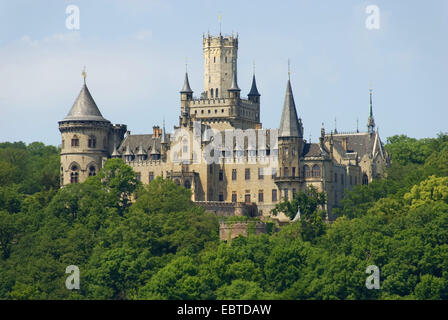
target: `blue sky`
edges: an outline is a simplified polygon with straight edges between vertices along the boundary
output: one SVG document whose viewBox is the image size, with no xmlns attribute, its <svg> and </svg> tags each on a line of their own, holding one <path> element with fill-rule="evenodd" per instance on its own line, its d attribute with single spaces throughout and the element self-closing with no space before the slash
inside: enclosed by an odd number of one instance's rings
<svg viewBox="0 0 448 320">
<path fill-rule="evenodd" d="M 103 115 L 112 122 L 127 124 L 132 133 L 148 133 L 165 118 L 168 131 L 179 122 L 179 91 L 182 86 L 187 56 L 191 87 L 198 97 L 203 88 L 202 33 L 219 33 L 218 14 L 222 12 L 222 32 L 227 34 L 239 32 L 238 82 L 244 96 L 250 88 L 254 60 L 258 87 L 261 94 L 261 120 L 265 128 L 275 128 L 279 125 L 287 78 L 287 60 L 291 59 L 291 78 L 298 114 L 302 117 L 306 138 L 316 142 L 323 122 L 327 131 L 334 129 L 336 116 L 338 131 L 354 131 L 358 118 L 360 130 L 365 130 L 368 114 L 370 81 L 374 90 L 374 115 L 382 139 L 395 134 L 406 134 L 413 137 L 434 137 L 440 132 L 447 132 L 448 102 L 448 1 L 440 0 L 422 1 L 315 1 L 164 1 L 158 0 L 14 1 L 0 0 L 0 141 L 40 141 L 55 145 L 61 143 L 57 122 L 66 116 L 82 86 L 82 66 L 87 65 L 87 84 Z M 76 4 L 80 10 L 80 29 L 76 31 L 66 29 L 66 6 Z M 368 15 L 365 11 L 368 5 L 376 5 L 380 10 L 380 30 L 369 30 L 364 26 Z"/>
</svg>

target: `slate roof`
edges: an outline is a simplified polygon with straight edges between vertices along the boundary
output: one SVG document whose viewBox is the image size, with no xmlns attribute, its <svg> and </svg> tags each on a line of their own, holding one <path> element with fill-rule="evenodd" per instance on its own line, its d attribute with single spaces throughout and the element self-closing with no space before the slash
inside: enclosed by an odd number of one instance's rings
<svg viewBox="0 0 448 320">
<path fill-rule="evenodd" d="M 284 103 L 280 124 L 279 132 L 278 137 L 300 137 L 299 124 L 295 104 L 291 86 L 290 80 L 288 80 L 287 85 Z"/>
<path fill-rule="evenodd" d="M 248 97 L 253 96 L 260 96 L 259 92 L 258 91 L 255 78 L 255 74 L 254 73 L 252 81 L 252 85 L 249 94 L 248 92 Z"/>
<path fill-rule="evenodd" d="M 72 107 L 67 115 L 62 121 L 100 121 L 109 122 L 102 115 L 90 93 L 85 83 L 84 83 L 82 88 L 79 94 Z"/>
</svg>

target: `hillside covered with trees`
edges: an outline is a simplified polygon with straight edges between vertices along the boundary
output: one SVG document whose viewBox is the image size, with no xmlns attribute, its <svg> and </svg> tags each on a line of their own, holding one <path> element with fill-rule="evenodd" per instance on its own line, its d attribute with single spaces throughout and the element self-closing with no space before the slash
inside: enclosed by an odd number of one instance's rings
<svg viewBox="0 0 448 320">
<path fill-rule="evenodd" d="M 219 219 L 191 202 L 189 191 L 168 180 L 158 178 L 145 187 L 140 184 L 131 168 L 118 159 L 109 160 L 97 176 L 90 177 L 86 182 L 59 188 L 59 149 L 41 144 L 0 143 L 0 299 L 448 299 L 448 135 L 441 134 L 436 138 L 416 140 L 405 136 L 390 137 L 385 147 L 393 159 L 386 178 L 348 191 L 337 210 L 339 217 L 333 224 L 324 223 L 319 204 L 324 200 L 320 194 L 311 190 L 299 193 L 291 203 L 281 203 L 277 208 L 295 213 L 298 204 L 304 209 L 300 220 L 283 227 L 280 231 L 257 236 L 239 237 L 228 243 L 219 240 Z M 366 290 L 366 268 L 369 264 L 378 266 L 381 273 L 380 290 Z M 80 268 L 80 290 L 69 290 L 65 287 L 66 269 L 71 264 Z"/>
</svg>

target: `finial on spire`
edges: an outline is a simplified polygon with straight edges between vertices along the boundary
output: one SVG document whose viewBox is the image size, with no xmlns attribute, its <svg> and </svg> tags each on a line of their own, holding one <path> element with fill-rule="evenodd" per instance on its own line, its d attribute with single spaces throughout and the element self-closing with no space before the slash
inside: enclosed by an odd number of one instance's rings
<svg viewBox="0 0 448 320">
<path fill-rule="evenodd" d="M 221 35 L 222 20 L 222 15 L 220 11 L 219 13 L 219 34 Z"/>
<path fill-rule="evenodd" d="M 371 85 L 369 91 L 370 99 L 369 114 L 367 126 L 368 127 L 368 131 L 371 135 L 374 132 L 375 128 L 375 123 L 373 115 L 373 110 L 372 93 L 373 89 L 372 91 Z"/>
<path fill-rule="evenodd" d="M 290 60 L 288 57 L 288 80 L 290 80 Z"/>
<path fill-rule="evenodd" d="M 335 116 L 334 121 L 334 133 L 337 134 L 337 120 Z"/>
<path fill-rule="evenodd" d="M 188 72 L 188 57 L 185 57 L 185 70 L 187 74 Z"/>
<path fill-rule="evenodd" d="M 84 85 L 86 82 L 86 78 L 87 74 L 86 71 L 86 67 L 84 66 L 82 71 L 82 75 L 84 79 Z"/>
<path fill-rule="evenodd" d="M 253 73 L 255 76 L 255 60 L 253 60 Z"/>
</svg>

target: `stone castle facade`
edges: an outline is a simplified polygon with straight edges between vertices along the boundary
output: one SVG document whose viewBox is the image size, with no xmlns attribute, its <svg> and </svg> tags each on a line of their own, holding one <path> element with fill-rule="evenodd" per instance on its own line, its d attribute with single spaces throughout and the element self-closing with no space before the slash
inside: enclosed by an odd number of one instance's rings
<svg viewBox="0 0 448 320">
<path fill-rule="evenodd" d="M 328 218 L 333 220 L 332 210 L 339 202 L 346 190 L 360 184 L 365 184 L 384 175 L 384 170 L 388 163 L 388 158 L 375 126 L 372 108 L 372 92 L 370 92 L 370 111 L 366 132 L 342 133 L 334 132 L 328 133 L 322 128 L 318 143 L 307 142 L 303 136 L 303 123 L 297 112 L 290 80 L 288 78 L 279 129 L 263 129 L 260 120 L 260 98 L 254 73 L 250 91 L 246 97 L 242 97 L 237 78 L 238 37 L 220 35 L 203 37 L 204 71 L 204 90 L 198 98 L 194 96 L 186 72 L 183 87 L 180 93 L 180 108 L 179 125 L 170 133 L 165 132 L 165 126 L 154 126 L 151 134 L 131 134 L 126 125 L 113 124 L 102 116 L 84 81 L 81 91 L 67 116 L 58 123 L 62 138 L 61 161 L 61 185 L 80 182 L 97 173 L 108 158 L 120 158 L 133 168 L 143 183 L 148 183 L 158 176 L 170 179 L 192 191 L 192 200 L 219 215 L 239 215 L 244 214 L 269 216 L 272 208 L 284 198 L 291 199 L 293 195 L 311 185 L 326 193 Z"/>
</svg>

